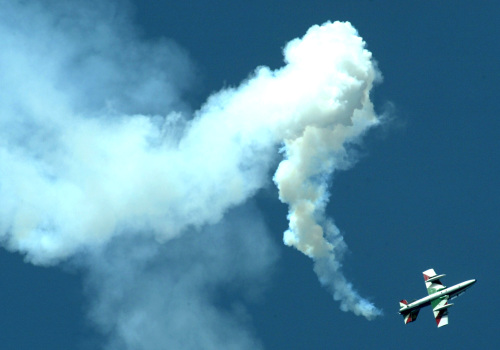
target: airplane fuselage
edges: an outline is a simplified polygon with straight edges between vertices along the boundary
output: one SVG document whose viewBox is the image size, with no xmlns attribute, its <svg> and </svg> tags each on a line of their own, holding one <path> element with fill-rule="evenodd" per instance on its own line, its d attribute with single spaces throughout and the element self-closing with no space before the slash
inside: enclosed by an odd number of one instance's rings
<svg viewBox="0 0 500 350">
<path fill-rule="evenodd" d="M 433 300 L 440 298 L 444 296 L 448 296 L 450 300 L 457 297 L 464 292 L 477 281 L 473 279 L 455 285 L 438 291 L 423 298 L 410 303 L 404 307 L 402 307 L 399 311 L 400 314 L 408 312 L 415 309 L 419 309 L 430 305 Z M 449 304 L 450 306 L 454 304 Z"/>
</svg>

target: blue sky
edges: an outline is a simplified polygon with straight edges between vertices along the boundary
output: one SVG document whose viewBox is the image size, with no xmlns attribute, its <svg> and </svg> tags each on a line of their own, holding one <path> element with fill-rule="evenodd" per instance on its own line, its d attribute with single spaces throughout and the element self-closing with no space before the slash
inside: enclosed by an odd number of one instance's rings
<svg viewBox="0 0 500 350">
<path fill-rule="evenodd" d="M 237 86 L 261 65 L 276 69 L 283 65 L 282 49 L 288 41 L 304 35 L 310 26 L 336 20 L 352 22 L 376 60 L 384 79 L 370 92 L 376 111 L 389 119 L 364 137 L 358 161 L 352 168 L 334 173 L 326 212 L 343 234 L 348 250 L 343 259 L 343 273 L 357 291 L 385 313 L 372 321 L 341 310 L 328 291 L 319 284 L 312 261 L 294 248 L 283 245 L 282 234 L 288 228 L 287 206 L 280 202 L 272 177 L 279 158 L 266 174 L 266 185 L 245 201 L 224 212 L 224 218 L 161 243 L 127 234 L 114 236 L 103 246 L 90 245 L 44 267 L 23 261 L 22 248 L 10 247 L 14 252 L 2 251 L 1 339 L 3 349 L 154 349 L 267 348 L 307 349 L 420 348 L 441 345 L 460 347 L 491 347 L 497 343 L 495 311 L 499 289 L 496 277 L 499 264 L 497 229 L 499 202 L 498 185 L 499 109 L 494 93 L 500 72 L 496 63 L 499 55 L 495 29 L 499 4 L 443 1 L 436 4 L 389 4 L 375 1 L 303 2 L 254 1 L 250 4 L 146 1 L 97 7 L 91 18 L 123 34 L 122 40 L 114 41 L 112 33 L 98 32 L 97 48 L 107 53 L 102 61 L 117 65 L 111 76 L 103 63 L 72 71 L 68 78 L 56 82 L 55 92 L 62 87 L 68 95 L 37 96 L 43 101 L 63 102 L 82 113 L 99 110 L 110 95 L 119 114 L 159 114 L 179 110 L 187 114 L 199 108 L 208 96 L 224 87 Z M 422 310 L 416 323 L 405 326 L 397 312 L 398 300 L 420 298 L 426 294 L 421 272 L 431 267 L 448 276 L 443 280 L 448 286 L 475 277 L 479 282 L 450 308 L 450 325 L 437 330 L 430 310 Z M 57 58 L 84 51 L 85 44 L 94 43 L 91 24 L 79 33 L 81 41 L 50 40 L 38 32 L 23 52 L 34 60 L 52 57 L 43 48 L 63 52 L 50 63 L 39 62 L 48 72 L 59 69 Z M 78 11 L 77 19 L 85 18 L 85 7 L 54 8 L 56 2 L 48 2 L 47 9 L 27 10 L 20 3 L 0 11 L 4 24 L 0 35 L 18 34 L 19 43 L 34 28 L 4 21 L 11 9 L 40 19 L 63 14 L 61 23 L 73 26 L 71 11 Z M 1 81 L 14 98 L 32 95 L 21 88 L 30 81 L 46 82 L 44 73 Z M 42 117 L 50 124 L 52 114 L 55 105 L 39 103 Z M 11 109 L 2 110 L 2 119 L 9 120 Z M 23 136 L 22 143 L 33 144 L 31 136 Z M 166 39 L 167 50 L 163 52 L 158 43 Z M 148 90 L 161 93 L 162 99 L 149 95 Z M 0 173 L 0 189 L 8 183 Z M 114 50 L 105 51 L 108 42 L 113 43 Z M 3 222 L 8 222 L 5 210 L 1 212 Z M 164 75 L 165 83 L 152 79 Z M 74 102 L 81 96 L 88 96 L 80 103 Z M 14 198 L 19 194 L 3 190 Z M 9 69 L 3 60 L 1 70 Z"/>
</svg>

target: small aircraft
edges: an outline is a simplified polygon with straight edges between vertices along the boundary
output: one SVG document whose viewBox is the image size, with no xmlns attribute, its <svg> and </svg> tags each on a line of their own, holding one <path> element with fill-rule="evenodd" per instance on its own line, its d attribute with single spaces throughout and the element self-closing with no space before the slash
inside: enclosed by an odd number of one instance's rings
<svg viewBox="0 0 500 350">
<path fill-rule="evenodd" d="M 457 297 L 462 294 L 471 286 L 476 283 L 476 279 L 469 280 L 447 288 L 439 281 L 446 274 L 437 275 L 433 269 L 430 269 L 423 272 L 423 274 L 427 290 L 429 295 L 421 299 L 409 303 L 405 300 L 401 300 L 399 314 L 403 315 L 405 324 L 415 321 L 421 308 L 430 305 L 432 306 L 435 319 L 437 323 L 437 327 L 441 327 L 448 324 L 448 308 L 454 305 L 448 303 L 448 301 Z"/>
</svg>

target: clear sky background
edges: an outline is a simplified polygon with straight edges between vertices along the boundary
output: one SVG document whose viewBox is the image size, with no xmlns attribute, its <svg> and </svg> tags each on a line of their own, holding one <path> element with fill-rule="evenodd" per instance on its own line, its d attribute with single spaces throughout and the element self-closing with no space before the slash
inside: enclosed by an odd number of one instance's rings
<svg viewBox="0 0 500 350">
<path fill-rule="evenodd" d="M 22 254 L 1 250 L 0 327 L 1 349 L 126 349 L 126 341 L 131 349 L 209 349 L 208 343 L 230 348 L 297 349 L 420 349 L 438 346 L 460 348 L 491 348 L 498 344 L 499 272 L 499 155 L 500 111 L 496 91 L 500 77 L 498 31 L 499 5 L 492 1 L 479 2 L 465 1 L 413 2 L 353 1 L 187 1 L 183 2 L 143 0 L 115 6 L 116 13 L 129 13 L 124 21 L 135 29 L 139 42 L 174 41 L 190 58 L 192 72 L 175 105 L 186 111 L 197 110 L 210 94 L 228 86 L 236 86 L 261 64 L 273 69 L 283 66 L 282 48 L 288 41 L 303 36 L 311 25 L 334 21 L 350 21 L 373 54 L 384 79 L 371 93 L 376 112 L 388 115 L 388 121 L 365 137 L 359 161 L 351 169 L 334 173 L 327 212 L 343 234 L 349 250 L 343 261 L 343 272 L 358 292 L 383 310 L 384 315 L 371 321 L 339 309 L 339 305 L 318 281 L 309 258 L 282 243 L 282 235 L 288 226 L 286 205 L 280 202 L 269 173 L 269 184 L 245 204 L 227 212 L 227 221 L 183 236 L 151 250 L 151 242 L 138 242 L 134 251 L 122 249 L 126 244 L 113 240 L 107 258 L 97 257 L 90 263 L 80 256 L 47 268 L 24 262 Z M 448 275 L 442 280 L 447 286 L 474 278 L 479 281 L 449 309 L 449 326 L 437 329 L 430 308 L 421 311 L 417 322 L 405 326 L 398 312 L 398 300 L 421 298 L 427 294 L 421 272 L 429 268 Z M 164 297 L 159 309 L 147 301 Z M 154 325 L 155 330 L 141 328 L 144 322 Z M 133 343 L 149 335 L 148 344 Z M 155 108 L 133 113 L 159 113 Z M 136 257 L 144 254 L 156 257 L 150 260 Z M 248 212 L 258 221 L 247 223 Z M 117 270 L 131 273 L 117 276 Z M 202 271 L 198 278 L 193 271 Z"/>
</svg>

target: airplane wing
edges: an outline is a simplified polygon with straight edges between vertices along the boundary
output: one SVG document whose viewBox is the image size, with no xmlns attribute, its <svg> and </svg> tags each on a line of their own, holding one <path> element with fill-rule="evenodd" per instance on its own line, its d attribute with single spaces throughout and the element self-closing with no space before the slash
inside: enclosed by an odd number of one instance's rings
<svg viewBox="0 0 500 350">
<path fill-rule="evenodd" d="M 441 298 L 440 298 L 433 301 L 431 303 L 433 310 L 433 312 L 437 325 L 438 328 L 444 326 L 448 324 L 448 308 L 454 304 L 448 304 L 448 297 L 446 296 Z"/>
<path fill-rule="evenodd" d="M 434 293 L 445 288 L 447 288 L 441 283 L 440 278 L 441 278 L 445 276 L 444 274 L 440 275 L 437 275 L 434 270 L 435 269 L 429 269 L 425 271 L 424 270 L 423 275 L 427 290 L 429 295 Z"/>
<path fill-rule="evenodd" d="M 444 326 L 448 324 L 448 308 L 454 304 L 448 304 L 449 297 L 447 295 L 440 298 L 433 300 L 431 304 L 438 328 Z M 424 279 L 429 296 L 430 295 L 435 293 L 445 288 L 446 288 L 439 279 L 445 276 L 444 274 L 438 276 L 432 268 L 423 272 Z"/>
</svg>

